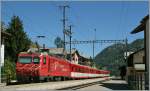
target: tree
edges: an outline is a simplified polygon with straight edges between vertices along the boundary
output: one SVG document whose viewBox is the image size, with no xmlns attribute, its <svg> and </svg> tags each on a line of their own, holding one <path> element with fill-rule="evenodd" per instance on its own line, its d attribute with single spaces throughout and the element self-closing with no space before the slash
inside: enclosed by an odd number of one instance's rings
<svg viewBox="0 0 150 91">
<path fill-rule="evenodd" d="M 54 44 L 58 47 L 56 48 L 63 48 L 64 47 L 64 43 L 62 39 L 60 37 L 56 37 L 55 42 L 54 40 Z"/>
<path fill-rule="evenodd" d="M 28 37 L 26 33 L 26 32 L 23 31 L 23 26 L 22 22 L 18 16 L 13 16 L 10 23 L 9 24 L 8 29 L 6 29 L 6 33 L 7 32 L 11 34 L 11 38 L 8 39 L 5 43 L 6 47 L 5 48 L 5 55 L 7 59 L 8 57 L 11 58 L 11 61 L 15 62 L 17 61 L 17 57 L 19 53 L 19 52 L 24 51 L 25 51 L 30 47 L 31 41 Z"/>
<path fill-rule="evenodd" d="M 30 47 L 33 48 L 39 48 L 41 46 L 36 42 L 31 42 L 31 43 Z"/>
<path fill-rule="evenodd" d="M 6 29 L 6 27 L 3 21 L 1 21 L 1 31 L 5 31 Z"/>
</svg>

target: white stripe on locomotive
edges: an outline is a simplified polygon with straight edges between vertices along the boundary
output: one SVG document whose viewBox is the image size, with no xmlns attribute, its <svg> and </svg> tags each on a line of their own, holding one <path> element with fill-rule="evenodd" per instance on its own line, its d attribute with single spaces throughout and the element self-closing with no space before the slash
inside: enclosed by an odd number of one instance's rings
<svg viewBox="0 0 150 91">
<path fill-rule="evenodd" d="M 75 72 L 71 72 L 71 77 L 98 77 L 109 76 L 109 74 L 96 74 L 84 73 Z"/>
</svg>

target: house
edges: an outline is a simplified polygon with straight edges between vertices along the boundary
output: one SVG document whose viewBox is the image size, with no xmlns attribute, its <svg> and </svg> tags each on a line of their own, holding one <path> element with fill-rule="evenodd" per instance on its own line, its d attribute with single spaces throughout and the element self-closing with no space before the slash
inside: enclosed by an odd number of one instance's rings
<svg viewBox="0 0 150 91">
<path fill-rule="evenodd" d="M 133 53 L 128 57 L 127 64 L 128 67 L 126 68 L 131 68 L 135 70 L 136 72 L 141 71 L 139 72 L 144 72 L 145 70 L 145 59 L 144 48 L 141 49 Z M 131 73 L 132 73 L 132 72 L 131 71 Z"/>
<path fill-rule="evenodd" d="M 139 89 L 143 90 L 145 88 L 144 86 L 144 82 L 145 68 L 145 59 L 144 48 L 141 49 L 133 53 L 128 57 L 127 64 L 128 64 L 127 67 L 127 78 L 128 84 L 133 86 L 134 89 Z"/>
<path fill-rule="evenodd" d="M 71 54 L 70 56 L 70 51 L 67 51 L 67 59 L 72 61 L 71 62 L 71 63 L 78 64 L 79 63 L 79 59 L 80 55 L 77 49 L 73 48 L 72 50 L 71 48 Z M 70 59 L 70 57 L 71 57 L 71 58 Z"/>
<path fill-rule="evenodd" d="M 79 54 L 78 50 L 74 48 L 71 50 L 71 62 L 77 64 L 89 66 L 92 66 L 91 59 L 87 57 L 82 56 L 84 55 Z M 70 51 L 67 51 L 67 59 L 70 60 Z"/>
<path fill-rule="evenodd" d="M 91 66 L 93 66 L 92 61 L 92 59 L 84 56 L 80 56 L 80 59 L 79 64 L 89 66 L 93 67 Z"/>
<path fill-rule="evenodd" d="M 149 15 L 146 16 L 142 19 L 140 23 L 131 33 L 131 34 L 135 34 L 139 32 L 144 31 L 144 48 L 137 51 L 132 54 L 128 57 L 128 61 L 127 74 L 127 79 L 129 86 L 131 86 L 135 89 L 141 90 L 145 89 L 143 90 L 148 90 L 149 88 L 149 54 L 148 56 L 149 52 Z"/>
</svg>

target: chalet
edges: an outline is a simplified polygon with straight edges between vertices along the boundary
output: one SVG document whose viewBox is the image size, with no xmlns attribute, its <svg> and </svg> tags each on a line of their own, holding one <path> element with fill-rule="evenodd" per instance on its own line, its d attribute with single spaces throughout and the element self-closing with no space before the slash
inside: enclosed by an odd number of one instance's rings
<svg viewBox="0 0 150 91">
<path fill-rule="evenodd" d="M 71 62 L 77 64 L 89 66 L 91 66 L 91 59 L 83 56 L 79 54 L 78 50 L 74 48 L 71 50 Z M 67 54 L 67 59 L 70 60 L 70 51 L 68 51 Z"/>
<path fill-rule="evenodd" d="M 89 66 L 93 67 L 92 66 L 92 59 L 87 57 L 81 56 L 80 55 L 80 59 L 79 64 Z"/>
<path fill-rule="evenodd" d="M 79 60 L 79 56 L 80 56 L 79 52 L 74 48 L 71 50 L 71 54 L 70 51 L 67 51 L 67 59 L 72 61 L 71 62 L 71 63 L 78 64 Z"/>
<path fill-rule="evenodd" d="M 141 20 L 140 25 L 135 28 L 131 33 L 131 34 L 135 34 L 139 32 L 144 31 L 144 48 L 137 51 L 132 54 L 128 57 L 128 61 L 126 62 L 128 62 L 127 73 L 127 79 L 129 86 L 130 86 L 135 89 L 140 90 L 148 90 L 149 88 L 149 55 L 148 57 L 149 51 L 149 15 L 146 16 Z"/>
</svg>

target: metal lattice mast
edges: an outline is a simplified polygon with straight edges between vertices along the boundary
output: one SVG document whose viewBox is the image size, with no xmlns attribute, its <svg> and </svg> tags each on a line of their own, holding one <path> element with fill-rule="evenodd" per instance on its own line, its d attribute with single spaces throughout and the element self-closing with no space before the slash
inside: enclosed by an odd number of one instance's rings
<svg viewBox="0 0 150 91">
<path fill-rule="evenodd" d="M 66 48 L 65 41 L 66 41 L 65 38 L 66 25 L 66 20 L 67 22 L 66 15 L 66 8 L 70 8 L 69 7 L 68 5 L 63 5 L 65 6 L 59 6 L 63 8 L 63 21 L 62 19 L 63 23 L 63 34 L 64 46 L 63 44 L 64 48 L 64 52 Z"/>
<path fill-rule="evenodd" d="M 93 40 L 95 41 L 91 40 L 86 41 L 88 40 L 84 41 L 71 41 L 71 44 L 85 44 L 94 43 L 92 42 L 97 43 L 125 43 L 126 40 Z M 70 42 L 65 42 L 66 44 L 70 44 Z"/>
</svg>

